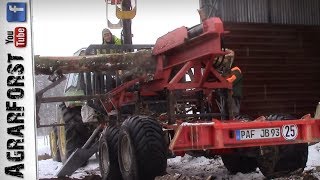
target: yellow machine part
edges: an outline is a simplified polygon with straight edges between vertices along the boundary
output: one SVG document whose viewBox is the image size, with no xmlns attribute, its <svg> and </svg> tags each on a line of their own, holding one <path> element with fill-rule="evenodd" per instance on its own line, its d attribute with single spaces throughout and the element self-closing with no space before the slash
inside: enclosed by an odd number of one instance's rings
<svg viewBox="0 0 320 180">
<path fill-rule="evenodd" d="M 59 129 L 58 134 L 59 132 L 59 140 L 60 154 L 65 157 L 66 155 L 66 141 L 65 130 L 65 126 L 60 126 Z M 61 120 L 61 123 L 64 123 L 63 117 Z"/>
<path fill-rule="evenodd" d="M 136 5 L 132 10 L 128 11 L 124 11 L 120 9 L 122 8 L 116 7 L 116 17 L 119 19 L 133 19 L 135 17 L 136 13 L 136 8 L 137 10 Z"/>
<path fill-rule="evenodd" d="M 49 137 L 50 139 L 50 144 L 51 156 L 53 157 L 57 156 L 57 137 L 56 137 L 57 135 L 54 131 L 53 129 L 50 133 Z"/>
</svg>

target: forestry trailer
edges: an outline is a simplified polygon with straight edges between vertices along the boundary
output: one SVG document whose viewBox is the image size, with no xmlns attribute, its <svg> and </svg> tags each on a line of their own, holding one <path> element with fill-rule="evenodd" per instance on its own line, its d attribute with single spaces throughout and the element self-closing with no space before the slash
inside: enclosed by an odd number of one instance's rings
<svg viewBox="0 0 320 180">
<path fill-rule="evenodd" d="M 240 172 L 245 173 L 255 171 L 257 166 L 266 177 L 271 178 L 302 172 L 306 164 L 308 156 L 308 143 L 320 141 L 320 120 L 307 115 L 301 118 L 297 118 L 279 113 L 253 118 L 246 115 L 234 116 L 231 107 L 232 86 L 218 70 L 228 59 L 229 51 L 222 47 L 221 39 L 224 33 L 223 22 L 218 18 L 210 18 L 205 20 L 200 24 L 190 28 L 182 27 L 174 30 L 159 38 L 153 46 L 142 45 L 138 46 L 127 44 L 121 46 L 109 45 L 92 45 L 82 51 L 85 55 L 65 57 L 51 57 L 35 56 L 35 73 L 48 75 L 53 83 L 37 93 L 37 114 L 41 103 L 58 102 L 65 102 L 60 105 L 59 119 L 51 135 L 52 156 L 57 160 L 62 160 L 64 165 L 57 175 L 61 176 L 70 175 L 81 166 L 95 153 L 99 159 L 101 175 L 105 179 L 116 180 L 120 179 L 129 180 L 150 180 L 166 173 L 167 158 L 178 155 L 190 154 L 208 156 L 221 155 L 225 167 L 232 173 Z M 70 74 L 65 89 L 67 93 L 73 88 L 71 95 L 62 97 L 42 97 L 43 93 L 66 79 L 64 74 Z M 94 52 L 116 48 L 120 53 L 95 55 Z M 40 124 L 40 120 L 37 116 L 38 127 L 47 126 Z"/>
</svg>

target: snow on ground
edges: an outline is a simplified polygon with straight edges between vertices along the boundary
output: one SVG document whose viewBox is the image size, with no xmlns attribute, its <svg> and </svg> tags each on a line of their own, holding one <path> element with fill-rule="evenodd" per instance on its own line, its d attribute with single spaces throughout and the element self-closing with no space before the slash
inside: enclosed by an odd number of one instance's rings
<svg viewBox="0 0 320 180">
<path fill-rule="evenodd" d="M 38 173 L 39 179 L 44 178 L 50 178 L 54 177 L 54 176 L 58 171 L 61 167 L 62 165 L 62 163 L 51 160 L 53 159 L 48 159 L 46 160 L 42 160 L 38 161 Z"/>
<path fill-rule="evenodd" d="M 184 176 L 193 177 L 196 179 L 205 179 L 212 175 L 212 179 L 221 180 L 257 180 L 264 179 L 264 177 L 258 168 L 256 172 L 246 174 L 238 173 L 234 175 L 230 175 L 227 170 L 224 166 L 221 158 L 210 159 L 203 157 L 194 157 L 187 155 L 183 157 L 179 156 L 168 160 L 168 165 L 167 172 L 173 176 L 183 174 Z M 61 167 L 63 163 L 56 162 L 51 159 L 45 160 L 38 160 L 38 175 L 39 179 L 54 178 L 56 174 Z M 312 175 L 320 180 L 320 143 L 314 144 L 316 145 L 309 146 L 309 154 L 307 164 L 305 171 L 313 171 Z M 97 159 L 93 156 L 89 161 L 88 165 L 84 167 L 77 170 L 71 177 L 80 179 L 90 175 L 100 175 L 99 168 L 99 164 Z M 38 155 L 50 154 L 50 150 L 49 141 L 43 137 L 39 137 L 37 143 L 38 151 Z M 301 177 L 296 176 L 292 176 L 288 178 L 278 178 L 281 179 L 304 179 Z"/>
<path fill-rule="evenodd" d="M 317 144 L 310 146 L 309 147 L 309 152 L 308 156 L 307 167 L 315 167 L 320 166 L 320 143 L 317 143 Z"/>
<path fill-rule="evenodd" d="M 62 163 L 60 162 L 53 161 L 52 159 L 48 159 L 46 160 L 42 160 L 38 161 L 38 175 L 39 179 L 52 178 L 56 177 L 55 175 L 57 174 L 59 170 L 62 166 Z M 87 176 L 96 175 L 100 175 L 99 166 L 98 160 L 94 157 L 92 157 L 89 161 L 88 165 L 87 165 L 84 167 L 80 168 L 71 176 L 69 177 L 72 178 L 81 179 Z"/>
<path fill-rule="evenodd" d="M 180 156 L 172 159 L 168 159 L 168 165 L 167 172 L 171 174 L 177 173 L 180 174 L 190 177 L 195 176 L 193 177 L 198 177 L 202 179 L 206 179 L 207 178 L 211 175 L 215 177 L 215 179 L 219 180 L 220 179 L 240 180 L 253 179 L 259 179 L 263 178 L 263 175 L 258 171 L 255 173 L 245 174 L 239 173 L 235 175 L 230 175 L 227 170 L 224 166 L 222 161 L 220 157 L 219 157 L 215 159 L 208 159 L 202 156 L 203 157 L 193 157 L 189 155 L 185 155 L 184 157 L 180 157 Z"/>
<path fill-rule="evenodd" d="M 48 159 L 44 160 L 39 160 L 38 163 L 38 177 L 39 179 L 52 178 L 57 177 L 54 175 L 56 175 L 62 166 L 62 164 L 63 163 L 54 161 L 51 159 Z M 99 163 L 97 159 L 96 159 L 94 155 L 93 157 L 89 159 L 88 165 L 84 167 L 78 169 L 70 178 L 75 178 L 80 179 L 86 177 L 84 176 L 93 175 L 100 175 L 99 167 Z M 37 138 L 37 152 L 38 156 L 47 154 L 50 155 L 50 150 L 49 137 L 47 136 L 40 136 L 38 137 Z"/>
<path fill-rule="evenodd" d="M 37 139 L 37 154 L 40 155 L 44 155 L 46 154 L 51 155 L 50 151 L 49 136 L 38 136 Z"/>
</svg>

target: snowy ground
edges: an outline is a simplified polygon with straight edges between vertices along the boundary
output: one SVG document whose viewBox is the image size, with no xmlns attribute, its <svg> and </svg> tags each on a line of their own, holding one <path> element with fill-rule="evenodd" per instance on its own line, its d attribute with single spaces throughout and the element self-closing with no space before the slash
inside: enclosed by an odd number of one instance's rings
<svg viewBox="0 0 320 180">
<path fill-rule="evenodd" d="M 235 175 L 230 175 L 227 170 L 224 166 L 220 158 L 212 159 L 208 159 L 204 157 L 192 157 L 188 155 L 182 157 L 179 156 L 168 160 L 168 165 L 167 172 L 171 175 L 167 175 L 163 177 L 156 178 L 157 180 L 186 179 L 194 180 L 199 179 L 234 180 L 257 180 L 264 179 L 264 177 L 258 169 L 253 173 L 245 174 L 239 173 Z M 307 166 L 305 170 L 304 176 L 293 176 L 286 178 L 280 178 L 283 179 L 296 179 L 307 180 L 320 179 L 320 143 L 310 146 L 309 147 L 309 155 L 308 159 Z M 46 179 L 55 178 L 55 175 L 58 171 L 62 165 L 62 163 L 56 162 L 51 159 L 44 160 L 38 160 L 38 179 Z M 81 179 L 87 176 L 100 175 L 98 161 L 94 156 L 89 160 L 89 164 L 86 166 L 77 170 L 70 178 Z M 38 155 L 42 155 L 46 154 L 50 155 L 50 150 L 48 138 L 40 137 L 38 139 Z M 183 177 L 185 176 L 189 178 Z"/>
<path fill-rule="evenodd" d="M 39 160 L 38 163 L 38 177 L 39 179 L 43 179 L 54 178 L 57 173 L 62 166 L 62 163 L 54 161 L 51 159 L 48 159 L 44 160 Z M 94 155 L 93 157 L 89 159 L 89 161 L 88 165 L 84 167 L 77 170 L 70 178 L 74 178 L 79 179 L 83 178 L 89 175 L 100 175 L 99 168 L 98 160 L 97 160 Z M 37 138 L 37 148 L 38 156 L 42 156 L 46 157 L 46 154 L 50 156 L 51 156 L 50 151 L 49 137 L 45 135 L 45 137 L 42 136 Z"/>
</svg>

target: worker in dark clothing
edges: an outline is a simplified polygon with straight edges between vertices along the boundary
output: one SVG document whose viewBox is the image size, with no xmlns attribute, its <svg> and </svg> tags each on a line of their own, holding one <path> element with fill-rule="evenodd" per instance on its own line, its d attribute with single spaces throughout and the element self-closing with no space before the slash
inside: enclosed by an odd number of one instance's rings
<svg viewBox="0 0 320 180">
<path fill-rule="evenodd" d="M 233 115 L 239 115 L 240 111 L 240 103 L 242 95 L 242 74 L 240 68 L 236 67 L 232 67 L 234 68 L 231 68 L 230 72 L 226 78 L 227 78 L 226 80 L 231 83 L 232 83 L 232 88 L 233 86 L 232 93 L 232 98 L 233 100 L 232 105 Z"/>
<path fill-rule="evenodd" d="M 240 104 L 242 96 L 242 75 L 241 71 L 239 67 L 232 67 L 234 58 L 234 51 L 226 48 L 226 52 L 230 52 L 224 57 L 218 57 L 215 62 L 214 66 L 222 75 L 230 83 L 232 83 L 232 108 L 233 114 L 234 116 L 239 115 L 240 109 Z M 226 91 L 217 91 L 218 94 L 225 100 L 227 99 L 227 95 Z"/>
</svg>

